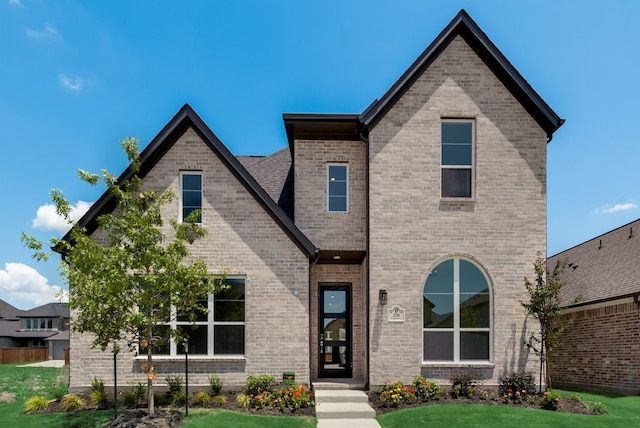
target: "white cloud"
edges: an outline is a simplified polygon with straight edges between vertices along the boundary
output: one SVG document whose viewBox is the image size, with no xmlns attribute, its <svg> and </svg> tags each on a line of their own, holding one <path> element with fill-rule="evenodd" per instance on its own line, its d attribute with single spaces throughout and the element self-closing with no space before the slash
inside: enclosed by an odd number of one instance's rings
<svg viewBox="0 0 640 428">
<path fill-rule="evenodd" d="M 65 221 L 63 217 L 57 214 L 54 204 L 46 204 L 39 207 L 37 211 L 36 216 L 32 221 L 32 226 L 33 228 L 54 230 L 63 233 L 70 229 L 70 225 Z M 88 210 L 92 206 L 92 202 L 78 201 L 77 205 L 71 207 L 70 217 L 74 222 L 80 219 Z"/>
<path fill-rule="evenodd" d="M 610 204 L 605 204 L 595 209 L 595 214 L 610 214 L 618 212 L 625 211 L 632 209 L 637 208 L 637 204 L 630 202 L 626 203 L 620 203 L 612 205 Z"/>
<path fill-rule="evenodd" d="M 69 78 L 68 76 L 64 74 L 60 74 L 59 77 L 61 83 L 64 87 L 73 91 L 80 91 L 83 85 L 84 81 L 80 77 L 76 76 L 73 78 Z"/>
<path fill-rule="evenodd" d="M 48 303 L 60 301 L 58 294 L 62 291 L 65 294 L 61 301 L 67 301 L 65 290 L 58 286 L 49 284 L 47 279 L 36 270 L 22 263 L 5 263 L 5 269 L 0 269 L 0 294 L 3 300 L 20 309 L 30 309 Z"/>
<path fill-rule="evenodd" d="M 25 8 L 24 7 L 21 2 L 21 0 L 8 0 L 8 3 L 13 6 L 21 7 Z"/>
<path fill-rule="evenodd" d="M 47 25 L 41 30 L 37 30 L 29 28 L 25 28 L 25 32 L 28 37 L 36 40 L 43 39 L 47 39 L 62 40 L 63 38 L 60 32 L 56 28 L 51 25 Z"/>
</svg>

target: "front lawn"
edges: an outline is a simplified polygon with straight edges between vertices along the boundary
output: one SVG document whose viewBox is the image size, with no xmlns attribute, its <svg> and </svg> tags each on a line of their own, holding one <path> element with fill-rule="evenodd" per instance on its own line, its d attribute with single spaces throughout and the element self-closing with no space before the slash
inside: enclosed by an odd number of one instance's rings
<svg viewBox="0 0 640 428">
<path fill-rule="evenodd" d="M 586 415 L 529 408 L 523 408 L 515 406 L 482 404 L 437 404 L 401 410 L 378 416 L 378 420 L 383 428 L 396 428 L 436 426 L 462 426 L 466 428 L 496 426 L 515 426 L 519 428 L 564 427 L 588 428 L 595 427 L 640 426 L 640 397 L 625 397 L 613 398 L 597 395 L 581 393 L 582 398 L 589 401 L 604 403 L 609 414 L 603 415 Z M 563 396 L 572 396 L 574 392 L 560 391 Z"/>
</svg>

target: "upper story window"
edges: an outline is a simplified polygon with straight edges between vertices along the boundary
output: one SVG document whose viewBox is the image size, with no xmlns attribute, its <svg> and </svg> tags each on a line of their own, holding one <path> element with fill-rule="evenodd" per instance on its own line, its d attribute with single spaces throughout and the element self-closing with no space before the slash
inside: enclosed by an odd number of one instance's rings
<svg viewBox="0 0 640 428">
<path fill-rule="evenodd" d="M 348 212 L 348 164 L 329 164 L 327 169 L 328 173 L 328 212 Z"/>
<path fill-rule="evenodd" d="M 54 324 L 53 318 L 26 318 L 25 321 L 25 329 L 30 330 L 51 330 L 55 327 L 57 327 L 57 324 Z"/>
<path fill-rule="evenodd" d="M 441 263 L 430 272 L 423 289 L 423 361 L 451 361 L 455 362 L 472 360 L 489 361 L 491 357 L 490 353 L 491 333 L 491 298 L 489 282 L 482 270 L 470 261 L 459 258 L 452 258 Z"/>
<path fill-rule="evenodd" d="M 182 210 L 181 214 L 183 220 L 195 210 L 200 210 L 196 220 L 199 224 L 202 220 L 202 174 L 193 172 L 185 173 L 187 172 L 181 174 L 181 200 Z"/>
<path fill-rule="evenodd" d="M 473 194 L 474 133 L 474 122 L 469 120 L 443 120 L 441 126 L 441 184 L 442 188 L 441 193 L 441 197 L 471 198 Z"/>
</svg>

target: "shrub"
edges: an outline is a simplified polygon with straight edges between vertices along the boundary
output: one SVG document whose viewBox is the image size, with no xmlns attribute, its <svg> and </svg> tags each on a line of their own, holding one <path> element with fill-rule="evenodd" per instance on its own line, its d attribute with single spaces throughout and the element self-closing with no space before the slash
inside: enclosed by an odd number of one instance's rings
<svg viewBox="0 0 640 428">
<path fill-rule="evenodd" d="M 61 400 L 64 395 L 68 393 L 68 388 L 66 384 L 59 382 L 49 386 L 47 389 L 49 395 L 51 396 L 56 400 Z"/>
<path fill-rule="evenodd" d="M 167 383 L 169 390 L 170 395 L 174 395 L 182 390 L 182 389 L 184 382 L 183 378 L 180 376 L 167 376 L 165 379 Z"/>
<path fill-rule="evenodd" d="M 453 375 L 450 379 L 452 385 L 451 390 L 451 396 L 454 398 L 473 397 L 475 390 L 475 385 L 481 384 L 478 379 L 478 374 L 472 371 L 468 371 L 470 372 L 457 373 Z"/>
<path fill-rule="evenodd" d="M 236 402 L 239 406 L 243 408 L 247 408 L 251 406 L 252 402 L 252 399 L 248 395 L 244 393 L 241 393 L 236 396 Z"/>
<path fill-rule="evenodd" d="M 165 406 L 167 403 L 167 398 L 165 394 L 160 392 L 154 392 L 153 394 L 154 398 L 154 402 L 156 406 Z"/>
<path fill-rule="evenodd" d="M 603 414 L 607 413 L 607 411 L 606 407 L 603 403 L 599 402 L 595 402 L 585 401 L 584 404 L 590 411 L 596 414 Z"/>
<path fill-rule="evenodd" d="M 186 404 L 187 400 L 187 396 L 185 392 L 183 391 L 179 391 L 172 394 L 172 405 L 175 406 L 182 406 Z"/>
<path fill-rule="evenodd" d="M 135 407 L 142 402 L 146 394 L 146 386 L 140 382 L 136 384 L 132 384 L 129 391 L 125 392 L 123 396 L 123 404 L 127 407 L 131 407 L 129 408 Z"/>
<path fill-rule="evenodd" d="M 204 407 L 208 406 L 211 402 L 211 397 L 207 392 L 203 391 L 198 391 L 193 395 L 192 402 L 196 405 Z"/>
<path fill-rule="evenodd" d="M 533 373 L 524 371 L 522 372 L 514 372 L 500 379 L 499 390 L 501 395 L 505 396 L 511 394 L 512 398 L 520 395 L 522 399 L 529 395 L 534 395 L 536 392 L 536 387 Z"/>
<path fill-rule="evenodd" d="M 91 386 L 92 392 L 97 391 L 105 393 L 104 381 L 103 379 L 95 376 L 91 382 Z"/>
<path fill-rule="evenodd" d="M 267 374 L 263 374 L 258 376 L 254 375 L 249 376 L 243 390 L 244 393 L 250 396 L 256 396 L 264 392 L 272 393 L 275 382 L 275 379 L 271 376 Z"/>
<path fill-rule="evenodd" d="M 560 403 L 560 399 L 557 393 L 550 391 L 548 391 L 543 394 L 541 401 L 541 407 L 548 410 L 552 410 L 554 411 L 558 409 Z"/>
<path fill-rule="evenodd" d="M 25 405 L 25 411 L 28 413 L 40 413 L 46 410 L 48 406 L 48 401 L 45 397 L 41 396 L 33 396 L 26 400 Z"/>
<path fill-rule="evenodd" d="M 219 395 L 222 390 L 223 386 L 223 382 L 218 375 L 214 374 L 210 374 L 208 380 L 209 378 L 209 383 L 211 387 L 211 390 L 214 395 Z"/>
<path fill-rule="evenodd" d="M 277 408 L 283 411 L 286 409 L 291 409 L 292 411 L 315 406 L 315 402 L 312 393 L 302 385 L 291 385 L 279 389 L 275 389 L 272 393 L 263 393 L 258 400 L 263 399 L 262 404 L 272 408 Z"/>
<path fill-rule="evenodd" d="M 416 376 L 412 382 L 412 386 L 415 392 L 415 395 L 418 400 L 425 401 L 430 399 L 439 398 L 442 394 L 442 390 L 441 386 L 434 382 L 421 376 Z"/>
<path fill-rule="evenodd" d="M 90 397 L 90 401 L 92 405 L 97 407 L 102 408 L 107 406 L 109 401 L 105 391 L 95 390 L 91 392 Z"/>
<path fill-rule="evenodd" d="M 62 397 L 61 402 L 62 409 L 65 411 L 74 411 L 86 406 L 85 400 L 79 396 L 75 394 L 67 394 Z"/>
<path fill-rule="evenodd" d="M 401 382 L 399 381 L 392 384 L 386 384 L 378 388 L 379 397 L 382 403 L 390 405 L 396 406 L 404 402 L 408 403 L 416 400 L 415 389 L 406 386 Z"/>
<path fill-rule="evenodd" d="M 227 405 L 227 398 L 223 395 L 218 395 L 214 397 L 213 400 L 214 405 L 218 406 L 219 407 L 223 407 Z"/>
</svg>

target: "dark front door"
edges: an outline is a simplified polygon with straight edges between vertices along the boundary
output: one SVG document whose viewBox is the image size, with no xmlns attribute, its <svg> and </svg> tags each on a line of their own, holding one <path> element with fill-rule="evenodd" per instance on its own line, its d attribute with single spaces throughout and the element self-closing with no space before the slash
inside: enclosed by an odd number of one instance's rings
<svg viewBox="0 0 640 428">
<path fill-rule="evenodd" d="M 351 286 L 346 285 L 320 285 L 319 310 L 319 377 L 328 378 L 352 377 L 351 352 Z"/>
</svg>

